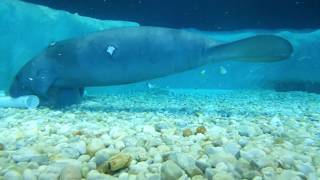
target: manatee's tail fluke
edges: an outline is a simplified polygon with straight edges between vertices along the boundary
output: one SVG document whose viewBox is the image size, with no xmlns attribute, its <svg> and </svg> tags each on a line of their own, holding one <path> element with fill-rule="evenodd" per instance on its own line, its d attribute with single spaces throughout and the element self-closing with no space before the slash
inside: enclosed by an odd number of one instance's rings
<svg viewBox="0 0 320 180">
<path fill-rule="evenodd" d="M 252 37 L 233 42 L 224 44 L 210 48 L 208 54 L 210 58 L 214 61 L 227 60 L 243 61 L 250 62 L 273 62 L 288 59 L 291 55 L 293 51 L 293 48 L 290 42 L 278 36 L 272 35 L 260 35 Z"/>
</svg>

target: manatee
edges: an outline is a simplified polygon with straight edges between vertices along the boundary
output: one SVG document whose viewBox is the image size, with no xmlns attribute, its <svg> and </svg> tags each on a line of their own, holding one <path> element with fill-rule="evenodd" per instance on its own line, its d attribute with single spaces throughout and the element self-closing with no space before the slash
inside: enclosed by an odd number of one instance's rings
<svg viewBox="0 0 320 180">
<path fill-rule="evenodd" d="M 138 82 L 162 77 L 189 70 L 212 63 L 230 60 L 253 62 L 274 62 L 287 59 L 291 56 L 293 49 L 289 41 L 278 36 L 272 35 L 259 35 L 232 42 L 224 43 L 219 43 L 201 34 L 182 30 L 158 27 L 128 27 L 126 28 L 119 28 L 101 31 L 89 34 L 85 36 L 52 43 L 36 56 L 24 65 L 16 75 L 10 87 L 9 92 L 10 96 L 15 97 L 26 95 L 37 95 L 40 99 L 41 105 L 53 107 L 63 107 L 81 102 L 84 87 L 118 85 Z"/>
</svg>

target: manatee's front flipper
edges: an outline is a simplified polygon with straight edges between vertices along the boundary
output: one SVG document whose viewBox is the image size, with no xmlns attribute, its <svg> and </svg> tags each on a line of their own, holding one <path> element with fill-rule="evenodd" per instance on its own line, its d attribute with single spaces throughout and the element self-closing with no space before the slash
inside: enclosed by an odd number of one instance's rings
<svg viewBox="0 0 320 180">
<path fill-rule="evenodd" d="M 277 61 L 284 60 L 290 57 L 293 51 L 293 48 L 290 42 L 278 36 L 272 35 L 259 35 L 237 41 L 216 46 L 209 48 L 207 53 L 209 57 L 213 62 L 225 60 L 231 60 L 253 62 L 272 62 Z"/>
<path fill-rule="evenodd" d="M 55 88 L 57 89 L 52 89 L 50 90 L 47 98 L 42 100 L 41 103 L 41 105 L 49 106 L 55 108 L 61 108 L 75 104 L 79 104 L 81 102 L 84 90 L 82 89 L 84 88 Z"/>
</svg>

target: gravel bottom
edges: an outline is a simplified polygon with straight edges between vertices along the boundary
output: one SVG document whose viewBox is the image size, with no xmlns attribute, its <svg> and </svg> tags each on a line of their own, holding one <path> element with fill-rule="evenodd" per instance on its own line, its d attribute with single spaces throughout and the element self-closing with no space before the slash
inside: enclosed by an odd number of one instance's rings
<svg viewBox="0 0 320 180">
<path fill-rule="evenodd" d="M 85 179 L 94 180 L 130 179 L 166 180 L 187 179 L 198 180 L 205 179 L 228 180 L 236 179 L 275 180 L 302 179 L 317 180 L 320 174 L 320 95 L 295 92 L 291 93 L 279 93 L 271 91 L 216 91 L 194 90 L 158 90 L 154 89 L 147 92 L 141 92 L 122 94 L 112 94 L 101 96 L 87 96 L 83 104 L 62 110 L 52 110 L 45 108 L 34 110 L 12 109 L 0 109 L 0 179 L 13 180 L 55 180 L 76 180 Z"/>
</svg>

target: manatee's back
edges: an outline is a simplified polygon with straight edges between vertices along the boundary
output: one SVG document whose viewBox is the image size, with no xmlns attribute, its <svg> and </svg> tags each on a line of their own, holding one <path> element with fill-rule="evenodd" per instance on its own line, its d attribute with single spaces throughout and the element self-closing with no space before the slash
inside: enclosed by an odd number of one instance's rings
<svg viewBox="0 0 320 180">
<path fill-rule="evenodd" d="M 131 28 L 124 28 L 104 31 L 93 34 L 84 38 L 77 48 L 79 60 L 84 65 L 83 69 L 88 75 L 88 83 L 93 82 L 92 79 L 97 80 L 97 76 L 102 79 L 98 80 L 102 83 L 117 84 L 129 83 L 163 76 L 191 69 L 204 63 L 200 62 L 208 45 L 213 42 L 205 37 L 197 34 L 173 29 L 149 27 L 133 27 Z M 95 72 L 91 71 L 94 66 Z"/>
</svg>

